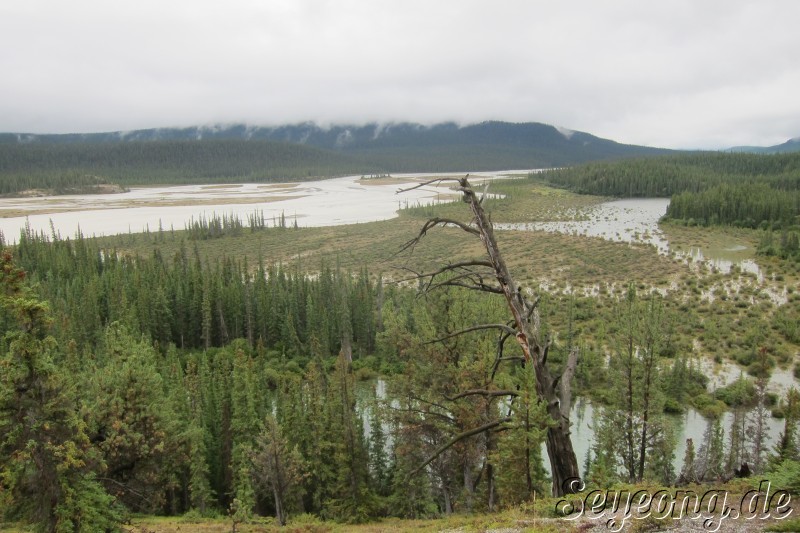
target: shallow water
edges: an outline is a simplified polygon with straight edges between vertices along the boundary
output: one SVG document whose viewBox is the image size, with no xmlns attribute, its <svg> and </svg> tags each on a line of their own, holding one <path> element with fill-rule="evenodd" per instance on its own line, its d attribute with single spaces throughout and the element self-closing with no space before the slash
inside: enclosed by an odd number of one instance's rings
<svg viewBox="0 0 800 533">
<path fill-rule="evenodd" d="M 697 410 L 689 408 L 685 414 L 668 416 L 675 428 L 676 445 L 672 462 L 675 469 L 676 475 L 680 473 L 686 449 L 686 439 L 692 439 L 696 453 L 703 442 L 703 438 L 708 422 Z M 597 414 L 591 402 L 579 398 L 573 407 L 571 413 L 573 447 L 577 458 L 581 473 L 583 476 L 586 457 L 594 442 L 594 427 Z M 771 450 L 778 440 L 780 435 L 784 428 L 784 421 L 769 417 L 766 421 L 768 439 L 765 449 Z M 725 433 L 725 442 L 727 446 L 731 424 L 734 417 L 733 412 L 727 412 L 723 415 L 722 423 Z M 545 468 L 549 470 L 545 453 L 544 457 Z"/>
<path fill-rule="evenodd" d="M 63 237 L 73 237 L 79 230 L 85 236 L 98 236 L 172 229 L 182 230 L 194 219 L 234 214 L 246 221 L 247 215 L 260 211 L 267 220 L 278 220 L 283 215 L 287 223 L 305 227 L 328 226 L 376 221 L 396 217 L 398 209 L 407 205 L 423 204 L 437 201 L 448 190 L 432 185 L 397 195 L 398 189 L 415 185 L 421 177 L 448 177 L 462 174 L 449 173 L 445 174 L 396 174 L 388 183 L 360 181 L 361 175 L 299 183 L 200 185 L 136 188 L 124 193 L 0 199 L 0 210 L 33 211 L 49 210 L 57 212 L 0 218 L 0 229 L 8 242 L 15 242 L 27 223 L 33 231 L 51 233 L 51 228 Z M 474 181 L 530 172 L 526 170 L 473 173 Z M 192 204 L 198 205 L 168 205 L 172 203 Z"/>
<path fill-rule="evenodd" d="M 497 229 L 537 230 L 603 238 L 607 240 L 622 242 L 637 242 L 654 245 L 662 254 L 669 251 L 668 243 L 658 226 L 659 219 L 665 214 L 670 199 L 662 198 L 652 198 L 648 199 L 624 199 L 605 202 L 585 209 L 575 215 L 577 220 L 510 224 L 495 224 Z"/>
<path fill-rule="evenodd" d="M 496 229 L 520 230 L 535 230 L 561 233 L 571 235 L 597 237 L 612 241 L 644 244 L 652 246 L 663 256 L 673 252 L 666 237 L 657 224 L 665 214 L 670 200 L 666 198 L 633 198 L 610 201 L 582 209 L 573 213 L 574 220 L 562 221 L 495 224 Z M 688 252 L 674 251 L 677 256 L 689 262 L 701 263 L 711 270 L 729 274 L 735 265 L 742 271 L 755 275 L 759 282 L 763 282 L 763 275 L 757 264 L 748 256 L 753 255 L 748 248 L 731 242 L 730 246 L 718 249 L 691 248 Z"/>
<path fill-rule="evenodd" d="M 432 185 L 397 195 L 398 189 L 415 185 L 421 178 L 454 177 L 461 173 L 393 174 L 390 180 L 360 181 L 361 175 L 299 183 L 197 185 L 137 188 L 125 193 L 111 194 L 0 199 L 0 210 L 31 211 L 50 210 L 45 214 L 0 218 L 0 230 L 8 242 L 14 242 L 27 223 L 34 232 L 55 232 L 64 237 L 74 236 L 79 230 L 86 237 L 173 229 L 181 230 L 198 218 L 235 214 L 244 220 L 254 212 L 262 213 L 267 220 L 278 221 L 283 215 L 287 224 L 307 227 L 339 225 L 383 220 L 395 217 L 398 209 L 408 205 L 432 203 L 446 198 L 448 189 Z M 613 241 L 650 244 L 663 254 L 670 253 L 669 243 L 658 226 L 659 219 L 665 214 L 669 198 L 613 200 L 576 211 L 574 220 L 494 225 L 498 229 L 536 230 L 597 237 Z M 679 257 L 728 273 L 734 265 L 759 277 L 763 276 L 755 262 L 747 258 L 746 249 L 732 244 L 729 249 L 715 250 L 691 249 L 688 253 L 680 252 Z M 529 169 L 470 173 L 473 185 L 485 179 L 528 174 Z"/>
<path fill-rule="evenodd" d="M 374 221 L 392 217 L 402 201 L 428 201 L 437 194 L 430 188 L 419 189 L 405 194 L 401 200 L 395 193 L 398 185 L 362 185 L 357 182 L 360 177 L 352 177 L 266 187 L 261 184 L 245 184 L 215 187 L 203 186 L 189 186 L 135 189 L 126 193 L 110 195 L 90 195 L 37 199 L 5 199 L 0 201 L 0 208 L 39 208 L 43 205 L 70 211 L 0 219 L 0 229 L 8 239 L 13 239 L 28 222 L 32 230 L 50 232 L 51 226 L 64 237 L 74 235 L 79 229 L 86 236 L 110 235 L 130 232 L 155 231 L 161 226 L 165 229 L 183 229 L 193 219 L 233 213 L 244 219 L 255 211 L 263 212 L 265 218 L 278 220 L 283 213 L 289 225 L 296 221 L 299 226 L 322 226 Z M 220 204 L 200 205 L 151 205 L 136 208 L 136 203 L 187 201 L 207 201 L 219 200 Z"/>
</svg>

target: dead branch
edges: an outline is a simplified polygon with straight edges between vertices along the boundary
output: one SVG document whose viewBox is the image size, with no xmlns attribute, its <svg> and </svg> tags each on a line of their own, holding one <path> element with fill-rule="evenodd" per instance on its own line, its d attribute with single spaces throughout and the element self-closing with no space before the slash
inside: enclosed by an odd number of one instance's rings
<svg viewBox="0 0 800 533">
<path fill-rule="evenodd" d="M 519 392 L 510 390 L 496 390 L 476 389 L 472 389 L 460 393 L 451 397 L 445 396 L 445 400 L 454 401 L 468 396 L 479 395 L 486 397 L 509 396 L 519 396 Z"/>
<path fill-rule="evenodd" d="M 410 272 L 414 275 L 408 278 L 404 278 L 396 281 L 399 283 L 418 280 L 426 278 L 433 278 L 442 274 L 459 270 L 459 271 L 463 270 L 467 273 L 474 273 L 474 271 L 468 270 L 467 267 L 480 266 L 491 268 L 491 264 L 487 261 L 477 260 L 468 260 L 470 261 L 465 261 L 449 264 L 433 272 L 426 273 L 418 272 L 406 266 L 399 266 L 398 268 Z"/>
<path fill-rule="evenodd" d="M 546 365 L 548 356 L 549 355 L 549 351 L 552 345 L 552 341 L 548 338 L 545 343 L 542 350 L 541 361 L 541 365 Z"/>
<path fill-rule="evenodd" d="M 430 185 L 434 183 L 440 183 L 449 181 L 460 182 L 461 178 L 444 177 L 440 177 L 422 182 L 414 186 L 407 188 L 398 190 L 397 193 L 402 193 L 410 191 Z"/>
<path fill-rule="evenodd" d="M 431 344 L 443 341 L 467 333 L 475 331 L 480 331 L 490 329 L 499 329 L 510 335 L 515 335 L 516 331 L 512 328 L 504 324 L 481 324 L 455 332 L 440 338 L 426 342 L 425 344 Z"/>
<path fill-rule="evenodd" d="M 420 409 L 416 409 L 407 407 L 395 407 L 389 404 L 385 407 L 393 411 L 408 413 L 414 413 L 429 416 L 436 416 L 452 424 L 456 424 L 456 420 L 452 417 L 448 415 L 443 413 L 439 413 L 435 411 L 428 411 Z"/>
<path fill-rule="evenodd" d="M 455 220 L 442 218 L 431 218 L 425 223 L 417 236 L 404 244 L 401 248 L 399 252 L 400 253 L 413 248 L 426 234 L 431 229 L 437 226 L 445 226 L 452 225 L 457 227 L 468 233 L 476 236 L 480 236 L 480 232 L 475 228 L 461 222 Z"/>
<path fill-rule="evenodd" d="M 515 335 L 515 331 L 512 329 L 514 333 L 506 331 L 501 334 L 498 339 L 497 346 L 497 352 L 495 360 L 493 364 L 491 375 L 491 380 L 493 381 L 495 377 L 496 373 L 499 368 L 500 362 L 504 360 L 515 359 L 520 359 L 524 362 L 524 357 L 511 357 L 511 358 L 503 356 L 505 343 L 512 335 Z"/>
<path fill-rule="evenodd" d="M 465 431 L 457 435 L 445 444 L 440 447 L 425 461 L 410 472 L 407 477 L 411 477 L 426 467 L 439 456 L 458 442 L 462 440 L 489 430 L 506 423 L 511 422 L 512 418 L 510 417 L 506 417 L 485 424 L 481 426 Z"/>
<path fill-rule="evenodd" d="M 502 290 L 500 287 L 488 285 L 479 282 L 472 284 L 461 283 L 461 282 L 451 280 L 451 281 L 444 282 L 433 285 L 429 288 L 434 289 L 447 286 L 456 287 L 483 292 L 498 294 L 502 294 Z"/>
</svg>

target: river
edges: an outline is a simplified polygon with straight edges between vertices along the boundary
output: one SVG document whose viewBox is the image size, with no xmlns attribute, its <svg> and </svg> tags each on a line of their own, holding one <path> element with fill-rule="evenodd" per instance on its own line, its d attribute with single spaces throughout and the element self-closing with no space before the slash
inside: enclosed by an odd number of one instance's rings
<svg viewBox="0 0 800 533">
<path fill-rule="evenodd" d="M 125 193 L 23 198 L 0 198 L 0 229 L 7 243 L 14 243 L 25 226 L 36 232 L 56 233 L 62 237 L 72 237 L 79 232 L 85 236 L 101 236 L 171 229 L 182 230 L 194 220 L 232 214 L 246 221 L 247 215 L 257 212 L 268 220 L 284 219 L 287 224 L 308 227 L 341 225 L 389 219 L 397 216 L 398 209 L 406 205 L 431 203 L 447 196 L 447 189 L 427 186 L 397 195 L 398 189 L 414 185 L 424 178 L 455 174 L 397 174 L 390 178 L 364 179 L 360 175 L 298 183 L 197 185 L 135 188 Z M 658 221 L 665 214 L 669 198 L 615 200 L 582 209 L 575 220 L 494 225 L 498 229 L 526 229 L 599 237 L 614 241 L 646 243 L 653 246 L 662 254 L 670 253 L 669 243 L 659 228 Z M 762 277 L 758 267 L 752 260 L 741 258 L 741 249 L 728 254 L 694 248 L 682 255 L 687 261 L 702 262 L 722 272 L 729 272 L 733 265 Z M 478 179 L 525 175 L 529 170 L 506 170 L 502 171 L 470 173 Z"/>
<path fill-rule="evenodd" d="M 390 178 L 362 179 L 362 175 L 297 183 L 200 185 L 136 188 L 124 193 L 0 199 L 0 228 L 7 242 L 14 243 L 27 224 L 35 232 L 57 233 L 64 237 L 75 236 L 79 230 L 86 237 L 155 231 L 159 228 L 181 230 L 198 218 L 235 214 L 244 220 L 254 212 L 262 213 L 267 220 L 285 219 L 287 224 L 308 227 L 328 226 L 368 222 L 394 218 L 402 206 L 435 202 L 449 191 L 432 185 L 397 195 L 398 189 L 418 184 L 422 177 L 453 176 L 453 174 L 397 174 Z M 491 178 L 527 174 L 527 170 L 471 173 L 478 178 Z"/>
</svg>

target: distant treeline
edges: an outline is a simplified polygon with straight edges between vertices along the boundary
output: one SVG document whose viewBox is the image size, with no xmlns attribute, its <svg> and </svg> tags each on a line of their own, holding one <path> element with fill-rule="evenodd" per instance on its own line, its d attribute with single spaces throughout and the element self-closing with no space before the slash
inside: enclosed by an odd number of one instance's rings
<svg viewBox="0 0 800 533">
<path fill-rule="evenodd" d="M 581 193 L 623 197 L 672 197 L 665 218 L 681 224 L 706 226 L 725 225 L 767 230 L 760 249 L 761 253 L 788 258 L 799 258 L 798 242 L 800 235 L 800 153 L 765 155 L 737 153 L 699 153 L 591 164 L 572 168 L 554 170 L 534 176 Z"/>
<path fill-rule="evenodd" d="M 0 143 L 0 194 L 9 194 L 29 189 L 48 188 L 91 184 L 98 180 L 126 185 L 241 182 L 274 182 L 375 172 L 381 170 L 355 157 L 297 144 L 269 141 L 202 140 L 198 141 L 174 141 L 107 143 Z"/>
<path fill-rule="evenodd" d="M 90 174 L 71 171 L 60 173 L 51 173 L 34 175 L 13 174 L 3 175 L 0 179 L 0 195 L 12 195 L 26 191 L 40 190 L 52 194 L 78 194 L 91 192 L 100 186 L 111 184 L 108 179 Z M 0 167 L 5 163 L 0 158 Z"/>
<path fill-rule="evenodd" d="M 767 229 L 784 229 L 797 224 L 797 217 L 800 212 L 800 191 L 796 189 L 792 190 L 777 189 L 765 183 L 725 183 L 697 192 L 685 191 L 674 195 L 667 210 L 667 218 L 683 221 L 690 225 L 730 225 L 741 227 Z"/>
<path fill-rule="evenodd" d="M 537 176 L 551 183 L 568 188 L 578 193 L 620 197 L 669 197 L 684 192 L 698 192 L 723 184 L 739 185 L 764 183 L 777 190 L 800 190 L 800 153 L 766 155 L 735 153 L 702 152 L 702 153 L 675 155 L 592 163 L 579 166 L 548 171 Z"/>
</svg>

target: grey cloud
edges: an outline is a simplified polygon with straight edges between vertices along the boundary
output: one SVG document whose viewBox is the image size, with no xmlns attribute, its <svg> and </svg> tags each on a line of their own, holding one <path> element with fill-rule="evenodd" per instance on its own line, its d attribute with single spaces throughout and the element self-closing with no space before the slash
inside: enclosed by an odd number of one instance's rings
<svg viewBox="0 0 800 533">
<path fill-rule="evenodd" d="M 127 2 L 27 0 L 0 5 L 0 47 L 11 52 L 0 55 L 4 79 L 0 87 L 0 131 L 58 132 L 112 130 L 236 121 L 265 124 L 311 120 L 323 122 L 393 120 L 469 122 L 490 119 L 546 122 L 627 142 L 662 146 L 715 148 L 736 144 L 769 144 L 800 135 L 800 111 L 795 94 L 800 71 L 795 52 L 800 49 L 800 35 L 794 24 L 800 17 L 800 4 L 791 0 L 664 2 L 567 0 L 563 2 L 508 0 L 501 2 L 438 0 L 337 1 L 311 0 L 152 1 Z"/>
</svg>

